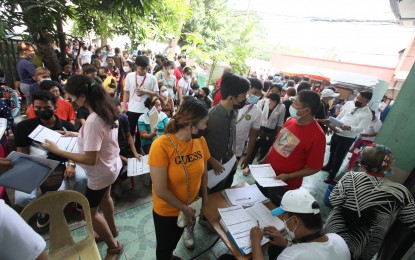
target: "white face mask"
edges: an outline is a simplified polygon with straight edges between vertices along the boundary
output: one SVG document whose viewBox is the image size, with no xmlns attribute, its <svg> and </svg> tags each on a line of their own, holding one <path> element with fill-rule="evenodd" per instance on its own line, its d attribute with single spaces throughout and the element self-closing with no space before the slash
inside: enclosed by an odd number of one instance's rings
<svg viewBox="0 0 415 260">
<path fill-rule="evenodd" d="M 171 75 L 174 74 L 174 69 L 170 69 L 169 71 L 168 69 L 168 73 Z"/>
<path fill-rule="evenodd" d="M 291 217 L 286 220 L 284 220 L 284 225 L 287 232 L 287 234 L 283 237 L 287 240 L 291 242 L 295 239 L 295 233 L 294 233 L 296 229 L 296 228 L 292 231 L 289 229 L 286 223 L 287 221 L 293 217 L 292 215 Z"/>
<path fill-rule="evenodd" d="M 41 82 L 47 80 L 49 80 L 50 82 L 51 78 L 49 77 L 47 78 L 42 78 L 38 81 Z"/>
<path fill-rule="evenodd" d="M 163 91 L 165 92 L 161 92 L 160 95 L 163 97 L 168 97 L 168 95 L 167 91 Z"/>
<path fill-rule="evenodd" d="M 129 66 L 123 66 L 123 71 L 127 73 L 128 72 L 131 70 Z"/>
</svg>

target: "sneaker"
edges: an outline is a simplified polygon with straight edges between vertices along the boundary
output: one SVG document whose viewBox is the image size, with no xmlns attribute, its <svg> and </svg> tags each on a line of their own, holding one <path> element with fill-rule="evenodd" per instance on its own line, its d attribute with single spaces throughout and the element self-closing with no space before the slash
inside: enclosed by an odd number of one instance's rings
<svg viewBox="0 0 415 260">
<path fill-rule="evenodd" d="M 42 228 L 48 225 L 49 225 L 49 216 L 46 212 L 42 211 L 44 212 L 40 212 L 37 217 L 37 226 L 38 228 Z"/>
<path fill-rule="evenodd" d="M 185 226 L 183 235 L 184 243 L 185 247 L 190 250 L 194 248 L 195 243 L 194 242 L 194 228 L 192 227 L 190 228 L 186 227 Z"/>
</svg>

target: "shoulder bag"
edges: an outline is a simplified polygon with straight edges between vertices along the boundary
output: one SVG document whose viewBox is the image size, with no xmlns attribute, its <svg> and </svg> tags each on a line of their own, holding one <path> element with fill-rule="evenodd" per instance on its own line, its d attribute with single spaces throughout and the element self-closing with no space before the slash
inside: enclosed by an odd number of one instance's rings
<svg viewBox="0 0 415 260">
<path fill-rule="evenodd" d="M 167 133 L 166 135 L 169 139 L 173 145 L 179 157 L 186 174 L 187 194 L 187 198 L 186 205 L 193 209 L 196 217 L 200 216 L 202 205 L 202 200 L 200 197 L 190 204 L 190 193 L 189 174 L 187 168 L 184 163 L 183 158 L 180 153 L 176 145 L 169 135 Z M 186 227 L 186 219 L 185 215 L 183 211 L 180 211 L 177 222 L 177 226 L 182 228 Z"/>
</svg>

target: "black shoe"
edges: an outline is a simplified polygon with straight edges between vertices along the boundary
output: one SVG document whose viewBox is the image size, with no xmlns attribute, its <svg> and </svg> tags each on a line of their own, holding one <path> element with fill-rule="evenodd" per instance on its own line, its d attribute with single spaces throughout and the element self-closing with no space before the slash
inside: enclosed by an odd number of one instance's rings
<svg viewBox="0 0 415 260">
<path fill-rule="evenodd" d="M 323 181 L 327 184 L 337 184 L 334 182 L 334 178 L 328 177 Z"/>
<path fill-rule="evenodd" d="M 40 212 L 37 217 L 37 226 L 38 228 L 42 228 L 48 225 L 49 225 L 49 215 L 45 212 Z"/>
<path fill-rule="evenodd" d="M 328 165 L 324 165 L 326 166 L 322 166 L 324 167 L 320 170 L 323 171 L 329 172 L 331 169 L 332 168 Z"/>
</svg>

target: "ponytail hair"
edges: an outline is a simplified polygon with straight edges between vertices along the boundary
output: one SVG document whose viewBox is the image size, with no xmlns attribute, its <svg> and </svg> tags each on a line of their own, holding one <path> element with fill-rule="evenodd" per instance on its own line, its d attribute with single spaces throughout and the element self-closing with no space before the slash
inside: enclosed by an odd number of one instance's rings
<svg viewBox="0 0 415 260">
<path fill-rule="evenodd" d="M 86 97 L 86 101 L 93 111 L 106 122 L 106 124 L 112 128 L 118 128 L 116 123 L 119 117 L 119 115 L 115 106 L 109 95 L 107 94 L 101 85 L 95 82 L 93 78 L 85 75 L 75 75 L 68 78 L 65 89 L 68 93 L 77 97 L 78 97 L 83 93 Z"/>
<path fill-rule="evenodd" d="M 205 106 L 202 102 L 192 97 L 188 97 L 190 98 L 185 98 L 183 102 L 180 107 L 179 107 L 175 116 L 171 118 L 166 128 L 165 133 L 174 133 L 190 124 L 196 125 L 199 121 L 203 119 L 208 115 L 208 111 Z"/>
</svg>

